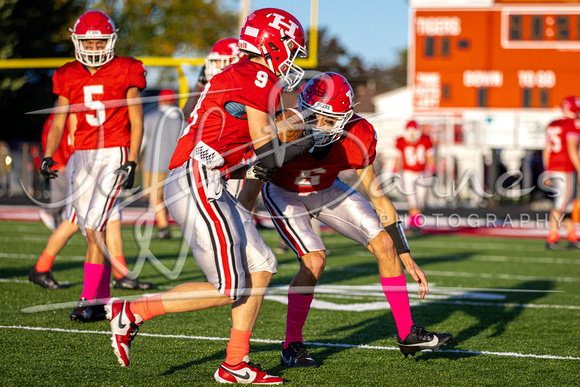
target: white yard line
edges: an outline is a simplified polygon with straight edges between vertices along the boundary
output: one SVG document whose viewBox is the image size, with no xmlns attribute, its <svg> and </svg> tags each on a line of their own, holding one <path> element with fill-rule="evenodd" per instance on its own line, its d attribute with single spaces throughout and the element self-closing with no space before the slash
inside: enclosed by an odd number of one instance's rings
<svg viewBox="0 0 580 387">
<path fill-rule="evenodd" d="M 540 280 L 558 282 L 580 282 L 580 278 L 576 277 L 548 277 L 530 276 L 506 274 L 478 273 L 467 272 L 445 271 L 441 271 L 425 270 L 425 274 L 433 276 L 458 277 L 476 278 L 499 279 L 517 280 L 526 281 L 536 281 Z"/>
<path fill-rule="evenodd" d="M 565 356 L 547 355 L 527 354 L 512 352 L 471 351 L 461 350 L 438 350 L 442 353 L 453 353 L 473 355 L 486 355 L 507 357 L 528 358 L 544 359 L 563 360 L 580 360 L 580 357 Z M 46 332 L 75 333 L 78 334 L 94 334 L 111 335 L 111 331 L 99 331 L 79 330 L 56 328 L 35 327 L 25 326 L 0 326 L 0 329 L 13 329 Z M 396 347 L 375 346 L 337 343 L 307 342 L 305 344 L 312 346 L 350 348 L 365 349 L 388 350 L 400 350 Z M 229 338 L 199 336 L 177 335 L 167 335 L 157 334 L 139 333 L 139 336 L 159 338 L 182 339 L 217 341 L 228 341 Z M 273 344 L 279 344 L 281 340 L 259 339 L 253 339 L 249 340 L 253 342 Z"/>
<path fill-rule="evenodd" d="M 41 255 L 31 254 L 16 254 L 4 253 L 0 253 L 0 258 L 13 259 L 32 259 L 37 260 L 40 256 Z M 58 255 L 58 260 L 61 261 L 83 261 L 85 260 L 85 256 L 64 256 Z"/>
</svg>

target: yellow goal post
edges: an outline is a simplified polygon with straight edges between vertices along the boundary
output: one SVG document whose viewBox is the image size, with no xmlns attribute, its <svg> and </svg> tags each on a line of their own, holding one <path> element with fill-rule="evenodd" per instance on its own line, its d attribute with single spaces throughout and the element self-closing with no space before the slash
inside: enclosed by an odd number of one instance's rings
<svg viewBox="0 0 580 387">
<path fill-rule="evenodd" d="M 187 100 L 186 95 L 190 93 L 190 88 L 184 71 L 183 66 L 202 66 L 205 62 L 205 58 L 184 58 L 162 57 L 137 57 L 146 66 L 174 67 L 177 72 L 178 77 L 180 100 L 180 108 L 184 106 Z M 313 69 L 317 67 L 318 63 L 317 50 L 318 52 L 318 0 L 311 0 L 310 24 L 308 46 L 308 57 L 296 59 L 296 64 L 302 68 Z M 0 70 L 7 69 L 50 68 L 57 68 L 68 62 L 75 60 L 74 58 L 24 58 L 20 59 L 8 59 L 0 60 Z"/>
</svg>

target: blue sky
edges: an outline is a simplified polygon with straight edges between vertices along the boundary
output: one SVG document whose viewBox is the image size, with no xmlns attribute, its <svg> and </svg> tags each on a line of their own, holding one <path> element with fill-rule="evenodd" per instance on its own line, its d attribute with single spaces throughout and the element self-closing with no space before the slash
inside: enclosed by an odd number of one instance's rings
<svg viewBox="0 0 580 387">
<path fill-rule="evenodd" d="M 408 39 L 408 0 L 364 0 L 360 1 L 330 0 L 319 0 L 318 19 L 319 27 L 326 27 L 330 34 L 338 38 L 349 54 L 355 54 L 369 64 L 383 64 L 394 65 L 397 60 L 397 51 L 406 48 Z M 284 9 L 299 19 L 305 28 L 309 28 L 310 12 L 310 0 L 296 0 L 292 1 L 272 0 L 251 0 L 251 6 L 252 10 L 269 7 Z"/>
</svg>

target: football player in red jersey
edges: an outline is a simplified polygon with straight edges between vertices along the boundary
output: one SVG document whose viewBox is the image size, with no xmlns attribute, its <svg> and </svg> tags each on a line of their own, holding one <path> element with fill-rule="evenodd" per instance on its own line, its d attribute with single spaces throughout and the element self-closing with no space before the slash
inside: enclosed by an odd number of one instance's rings
<svg viewBox="0 0 580 387">
<path fill-rule="evenodd" d="M 314 150 L 277 169 L 272 180 L 263 186 L 262 195 L 278 232 L 299 257 L 300 270 L 289 285 L 286 336 L 281 355 L 281 364 L 290 367 L 317 367 L 318 363 L 309 356 L 304 345 L 302 332 L 313 298 L 314 288 L 326 265 L 325 245 L 312 228 L 310 219 L 315 218 L 339 233 L 367 247 L 377 257 L 381 283 L 395 319 L 398 332 L 400 349 L 406 356 L 422 349 L 436 350 L 451 340 L 451 335 L 429 332 L 413 324 L 402 262 L 406 270 L 419 284 L 419 294 L 423 297 L 429 292 L 425 275 L 410 255 L 407 241 L 396 211 L 389 199 L 385 196 L 372 164 L 376 155 L 376 132 L 368 121 L 353 113 L 353 91 L 346 79 L 337 73 L 324 73 L 313 78 L 299 95 L 299 107 L 308 118 L 315 140 Z M 358 193 L 337 178 L 340 171 L 355 169 L 376 210 Z M 257 195 L 248 194 L 251 184 L 246 184 L 239 200 L 251 209 L 251 198 Z"/>
<path fill-rule="evenodd" d="M 117 36 L 115 25 L 109 16 L 99 11 L 88 11 L 79 17 L 72 30 L 72 38 L 75 48 L 76 61 L 67 63 L 55 71 L 53 78 L 53 91 L 58 97 L 56 112 L 48 137 L 41 173 L 48 178 L 57 177 L 57 170 L 50 170 L 56 164 L 52 158 L 61 141 L 68 113 L 76 113 L 78 123 L 74 136 L 74 168 L 71 178 L 73 201 L 79 224 L 87 243 L 83 291 L 78 305 L 70 315 L 71 320 L 83 322 L 105 319 L 104 307 L 96 300 L 107 301 L 110 297 L 111 263 L 120 268 L 126 266 L 118 262 L 125 257 L 114 257 L 106 251 L 104 239 L 105 229 L 123 188 L 132 188 L 142 135 L 142 109 L 140 91 L 146 87 L 145 70 L 141 62 L 132 58 L 114 56 L 114 47 Z"/>
<path fill-rule="evenodd" d="M 199 98 L 199 94 L 203 89 L 206 83 L 215 75 L 219 73 L 225 68 L 231 64 L 235 63 L 242 59 L 244 55 L 238 46 L 238 39 L 234 38 L 225 38 L 216 42 L 212 47 L 207 57 L 195 87 L 193 91 L 193 95 L 188 99 L 182 110 L 185 117 L 189 118 L 192 111 Z"/>
<path fill-rule="evenodd" d="M 35 266 L 32 267 L 28 277 L 31 282 L 48 289 L 58 289 L 63 287 L 54 278 L 51 271 L 55 258 L 66 245 L 70 239 L 79 229 L 76 213 L 72 204 L 71 177 L 74 166 L 74 158 L 70 156 L 74 153 L 74 135 L 77 125 L 76 114 L 69 114 L 65 127 L 62 141 L 57 150 L 53 155 L 53 161 L 57 163 L 52 169 L 58 169 L 60 173 L 56 178 L 50 180 L 51 186 L 51 207 L 60 212 L 64 209 L 64 217 L 54 230 Z M 106 244 L 112 256 L 118 257 L 119 265 L 113 268 L 113 273 L 115 277 L 114 285 L 115 289 L 143 290 L 151 288 L 151 283 L 141 282 L 134 278 L 127 276 L 128 272 L 123 255 L 123 247 L 121 230 L 120 207 L 117 202 L 109 218 L 106 234 Z M 48 134 L 54 118 L 54 112 L 45 121 L 41 137 L 42 149 L 46 149 Z M 58 186 L 54 187 L 53 182 L 57 182 Z"/>
<path fill-rule="evenodd" d="M 419 125 L 416 121 L 412 120 L 407 123 L 403 137 L 396 138 L 396 145 L 397 155 L 394 162 L 394 172 L 396 173 L 402 169 L 402 180 L 403 188 L 409 208 L 409 225 L 412 229 L 419 230 L 422 225 L 420 221 L 421 213 L 424 209 L 425 203 L 426 188 L 425 184 L 421 184 L 422 179 L 433 175 L 435 171 L 434 148 L 431 140 L 429 136 L 423 133 Z"/>
<path fill-rule="evenodd" d="M 571 217 L 573 204 L 576 195 L 577 185 L 580 181 L 580 159 L 578 154 L 580 139 L 580 122 L 578 118 L 580 111 L 580 98 L 571 95 L 563 100 L 561 106 L 564 117 L 550 123 L 546 129 L 546 144 L 543 150 L 543 158 L 544 168 L 547 173 L 546 185 L 551 187 L 555 190 L 554 205 L 550 215 L 550 229 L 545 248 L 557 250 L 565 249 L 566 247 L 575 248 L 580 248 L 579 238 L 574 229 Z M 569 246 L 558 245 L 559 235 L 559 227 L 562 220 L 567 231 Z"/>
<path fill-rule="evenodd" d="M 264 242 L 253 223 L 250 215 L 225 188 L 225 181 L 230 178 L 245 178 L 246 171 L 239 168 L 240 161 L 252 150 L 264 168 L 273 168 L 306 153 L 313 145 L 312 136 L 306 136 L 283 147 L 278 144 L 273 116 L 283 88 L 292 89 L 300 80 L 304 72 L 293 63 L 296 57 L 306 54 L 304 31 L 298 20 L 284 10 L 268 8 L 255 11 L 246 18 L 239 41 L 239 47 L 249 58 L 228 67 L 207 82 L 174 153 L 170 165 L 171 171 L 166 181 L 165 196 L 169 211 L 181 228 L 197 262 L 207 278 L 207 282 L 192 282 L 179 285 L 168 291 L 152 297 L 144 297 L 131 302 L 112 299 L 106 307 L 111 324 L 113 346 L 121 366 L 128 366 L 130 344 L 138 326 L 157 315 L 192 311 L 232 304 L 232 327 L 225 358 L 214 375 L 215 381 L 223 383 L 266 384 L 281 384 L 283 379 L 271 376 L 249 361 L 249 341 L 262 301 L 264 291 L 277 267 L 276 259 L 271 249 Z"/>
</svg>

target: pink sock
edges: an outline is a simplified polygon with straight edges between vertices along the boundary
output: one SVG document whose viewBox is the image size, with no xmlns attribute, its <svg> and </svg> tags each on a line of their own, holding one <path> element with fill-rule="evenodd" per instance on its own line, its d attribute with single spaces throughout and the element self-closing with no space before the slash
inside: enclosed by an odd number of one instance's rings
<svg viewBox="0 0 580 387">
<path fill-rule="evenodd" d="M 105 267 L 102 274 L 97 290 L 97 298 L 101 303 L 105 304 L 109 301 L 110 297 L 110 284 L 112 269 Z"/>
<path fill-rule="evenodd" d="M 420 220 L 421 214 L 416 214 L 411 216 L 410 215 L 409 223 L 410 227 L 416 228 L 420 228 L 421 227 Z"/>
<path fill-rule="evenodd" d="M 104 264 L 93 264 L 85 262 L 84 265 L 84 280 L 83 289 L 81 297 L 83 297 L 92 304 L 97 296 L 99 284 L 102 277 L 105 266 Z"/>
<path fill-rule="evenodd" d="M 288 296 L 288 304 L 286 330 L 286 338 L 283 347 L 286 348 L 291 343 L 297 341 L 303 341 L 302 330 L 305 324 L 306 320 L 313 298 L 313 294 L 303 295 L 305 294 L 299 294 L 289 289 Z"/>
<path fill-rule="evenodd" d="M 413 324 L 406 282 L 404 273 L 403 275 L 396 277 L 380 277 L 382 287 L 388 302 L 390 305 L 397 328 L 399 337 L 404 340 L 410 332 L 410 329 Z"/>
</svg>

